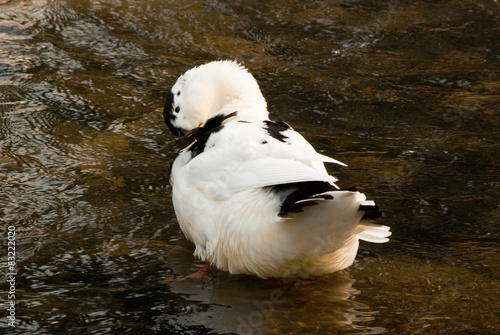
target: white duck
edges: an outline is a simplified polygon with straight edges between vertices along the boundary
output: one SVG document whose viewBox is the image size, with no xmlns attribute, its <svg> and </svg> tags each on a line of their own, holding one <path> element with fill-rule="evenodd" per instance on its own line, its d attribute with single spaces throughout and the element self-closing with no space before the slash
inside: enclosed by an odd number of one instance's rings
<svg viewBox="0 0 500 335">
<path fill-rule="evenodd" d="M 367 201 L 365 195 L 354 190 L 340 190 L 335 184 L 336 178 L 327 174 L 323 162 L 346 165 L 319 153 L 298 133 L 285 123 L 269 121 L 266 102 L 255 79 L 244 67 L 233 61 L 216 61 L 191 69 L 180 77 L 168 93 L 163 113 L 167 126 L 177 136 L 183 136 L 177 141 L 180 151 L 172 165 L 171 176 L 174 209 L 181 228 L 187 238 L 196 245 L 194 255 L 232 274 L 249 274 L 261 277 L 307 277 L 327 274 L 346 268 L 353 263 L 358 249 L 359 239 L 377 243 L 387 242 L 390 232 L 388 227 L 372 222 L 380 213 L 373 201 Z"/>
</svg>

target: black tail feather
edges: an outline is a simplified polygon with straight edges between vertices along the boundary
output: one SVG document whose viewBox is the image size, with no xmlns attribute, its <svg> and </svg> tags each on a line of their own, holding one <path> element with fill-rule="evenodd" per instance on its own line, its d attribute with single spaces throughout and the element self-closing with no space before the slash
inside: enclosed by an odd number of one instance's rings
<svg viewBox="0 0 500 335">
<path fill-rule="evenodd" d="M 365 213 L 362 218 L 363 219 L 374 219 L 378 218 L 382 216 L 382 213 L 377 205 L 360 205 L 360 208 L 358 208 L 362 211 L 365 211 Z"/>
</svg>

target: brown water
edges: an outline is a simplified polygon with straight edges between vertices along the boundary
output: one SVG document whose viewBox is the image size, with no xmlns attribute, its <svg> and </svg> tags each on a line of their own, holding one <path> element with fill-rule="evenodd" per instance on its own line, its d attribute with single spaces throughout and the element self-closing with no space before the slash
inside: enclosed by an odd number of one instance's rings
<svg viewBox="0 0 500 335">
<path fill-rule="evenodd" d="M 494 0 L 418 1 L 257 1 L 0 0 L 0 176 L 1 262 L 0 333 L 25 334 L 500 334 L 500 140 L 500 4 Z M 378 202 L 394 235 L 386 245 L 362 244 L 355 264 L 344 272 L 312 280 L 264 280 L 212 271 L 213 281 L 165 282 L 164 276 L 184 276 L 200 265 L 178 227 L 171 204 L 167 170 L 175 155 L 174 138 L 167 131 L 160 114 L 165 92 L 185 69 L 215 59 L 238 59 L 254 73 L 267 97 L 272 117 L 290 123 L 324 153 L 349 164 L 349 168 L 329 167 L 345 187 L 355 185 Z M 15 328 L 8 325 L 7 228 L 16 227 Z"/>
</svg>

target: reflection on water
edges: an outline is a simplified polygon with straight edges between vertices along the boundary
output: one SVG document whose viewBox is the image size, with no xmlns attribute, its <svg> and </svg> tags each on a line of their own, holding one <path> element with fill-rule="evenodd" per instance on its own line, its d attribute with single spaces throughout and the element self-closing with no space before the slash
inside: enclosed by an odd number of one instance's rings
<svg viewBox="0 0 500 335">
<path fill-rule="evenodd" d="M 386 2 L 353 1 L 276 1 L 262 4 L 249 1 L 41 1 L 0 0 L 0 218 L 3 227 L 16 226 L 16 319 L 14 334 L 210 334 L 305 334 L 350 333 L 447 334 L 499 333 L 499 187 L 500 5 L 494 1 L 417 2 L 394 0 Z M 394 232 L 389 245 L 362 245 L 356 263 L 346 271 L 313 280 L 267 280 L 212 271 L 212 281 L 164 281 L 164 277 L 186 275 L 199 265 L 177 225 L 170 201 L 168 169 L 176 151 L 157 109 L 162 106 L 165 91 L 187 68 L 215 59 L 237 59 L 251 69 L 261 85 L 274 118 L 289 122 L 322 152 L 350 164 L 348 169 L 330 167 L 343 186 L 355 185 L 377 200 Z M 1 274 L 6 279 L 6 248 L 1 248 Z M 1 321 L 5 327 L 7 300 L 2 296 Z M 0 245 L 7 242 L 4 233 Z"/>
<path fill-rule="evenodd" d="M 270 332 L 311 334 L 317 332 L 333 332 L 357 329 L 364 332 L 370 331 L 375 334 L 383 332 L 383 328 L 362 326 L 363 321 L 373 321 L 377 312 L 372 310 L 366 305 L 355 301 L 355 295 L 359 292 L 352 286 L 355 281 L 346 274 L 336 274 L 327 280 L 303 281 L 297 279 L 261 281 L 249 277 L 221 275 L 215 277 L 214 283 L 203 287 L 193 287 L 192 283 L 180 282 L 172 284 L 172 290 L 181 293 L 188 293 L 193 300 L 205 302 L 209 302 L 213 306 L 207 311 L 201 309 L 192 315 L 185 316 L 181 320 L 187 324 L 191 322 L 200 323 L 221 333 L 235 331 L 240 334 L 249 334 Z M 310 316 L 314 315 L 315 320 L 311 323 Z M 318 291 L 318 285 L 323 289 Z"/>
</svg>

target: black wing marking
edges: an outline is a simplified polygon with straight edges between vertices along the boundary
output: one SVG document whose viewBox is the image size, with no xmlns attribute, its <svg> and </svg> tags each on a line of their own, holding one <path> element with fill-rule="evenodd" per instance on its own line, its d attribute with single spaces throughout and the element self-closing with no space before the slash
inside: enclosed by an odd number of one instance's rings
<svg viewBox="0 0 500 335">
<path fill-rule="evenodd" d="M 288 136 L 284 135 L 283 133 L 288 130 L 292 129 L 289 125 L 284 122 L 279 121 L 279 122 L 267 120 L 265 121 L 264 122 L 265 126 L 263 127 L 267 132 L 270 136 L 284 143 L 285 143 Z"/>
<path fill-rule="evenodd" d="M 192 154 L 192 158 L 202 153 L 205 149 L 206 144 L 210 136 L 222 130 L 224 126 L 223 123 L 226 119 L 236 116 L 238 112 L 234 112 L 227 115 L 217 115 L 211 118 L 203 125 L 192 130 L 187 134 L 177 140 L 176 145 L 177 149 L 182 150 L 189 147 Z"/>
<path fill-rule="evenodd" d="M 280 210 L 278 215 L 283 217 L 290 213 L 302 212 L 304 206 L 310 206 L 317 205 L 319 201 L 332 200 L 333 196 L 330 194 L 324 194 L 325 192 L 334 191 L 339 191 L 336 187 L 327 182 L 321 181 L 309 181 L 307 182 L 300 182 L 274 185 L 265 187 L 268 190 L 284 197 L 284 199 L 281 205 Z"/>
<path fill-rule="evenodd" d="M 341 190 L 327 182 L 321 181 L 311 181 L 309 182 L 300 182 L 274 185 L 265 187 L 269 191 L 281 196 L 284 198 L 280 207 L 278 215 L 284 217 L 291 213 L 303 212 L 303 207 L 317 205 L 322 201 L 334 199 L 334 195 L 328 192 L 343 191 L 357 192 L 355 187 L 347 189 Z M 360 205 L 359 210 L 366 212 L 361 219 L 376 219 L 383 215 L 382 213 L 377 205 L 371 204 L 371 201 L 369 205 Z"/>
</svg>

